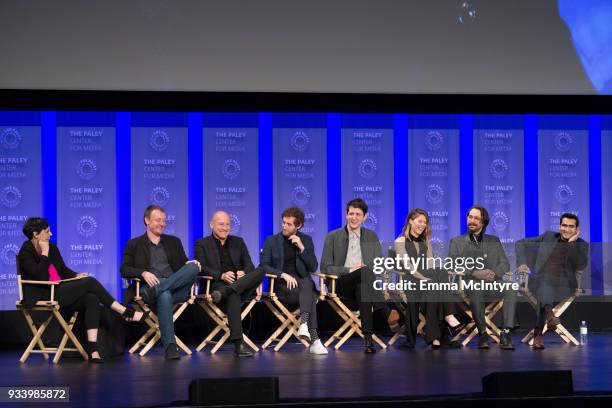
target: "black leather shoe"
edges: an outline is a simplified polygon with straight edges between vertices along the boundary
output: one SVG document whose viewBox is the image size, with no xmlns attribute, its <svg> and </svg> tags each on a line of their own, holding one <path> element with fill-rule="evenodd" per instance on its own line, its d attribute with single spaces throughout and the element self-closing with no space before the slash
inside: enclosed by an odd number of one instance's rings
<svg viewBox="0 0 612 408">
<path fill-rule="evenodd" d="M 443 349 L 458 349 L 462 347 L 461 342 L 457 341 L 445 341 L 447 342 L 442 342 L 441 347 Z"/>
<path fill-rule="evenodd" d="M 141 296 L 143 300 L 147 305 L 151 305 L 155 304 L 156 300 L 156 292 L 154 287 L 147 287 L 142 290 L 141 291 Z"/>
<path fill-rule="evenodd" d="M 487 335 L 486 334 L 480 335 L 479 333 L 478 338 L 478 348 L 481 349 L 489 349 L 490 347 L 488 343 Z"/>
<path fill-rule="evenodd" d="M 504 350 L 514 350 L 515 348 L 512 341 L 511 332 L 506 332 L 502 331 L 500 338 L 500 348 Z"/>
<path fill-rule="evenodd" d="M 365 341 L 365 348 L 364 352 L 367 354 L 372 354 L 376 353 L 376 349 L 371 338 L 366 338 Z"/>
<path fill-rule="evenodd" d="M 409 341 L 406 341 L 402 343 L 398 346 L 401 349 L 413 349 L 415 348 L 415 344 L 414 343 Z"/>
<path fill-rule="evenodd" d="M 165 350 L 165 359 L 168 360 L 179 360 L 181 357 L 179 353 L 179 351 L 176 345 L 177 344 L 172 343 L 170 345 L 169 343 Z"/>
<path fill-rule="evenodd" d="M 104 363 L 104 360 L 100 357 L 92 357 L 93 353 L 98 352 L 99 355 L 98 344 L 97 342 L 92 342 L 88 341 L 87 344 L 86 350 L 88 354 L 89 357 L 88 362 L 92 364 L 100 364 Z"/>
<path fill-rule="evenodd" d="M 215 304 L 218 304 L 222 302 L 228 295 L 232 290 L 229 286 L 225 286 L 218 290 L 214 290 L 211 294 L 212 299 Z"/>
<path fill-rule="evenodd" d="M 254 353 L 248 348 L 243 344 L 241 343 L 240 345 L 235 347 L 235 351 L 234 352 L 237 357 L 253 357 Z"/>
</svg>

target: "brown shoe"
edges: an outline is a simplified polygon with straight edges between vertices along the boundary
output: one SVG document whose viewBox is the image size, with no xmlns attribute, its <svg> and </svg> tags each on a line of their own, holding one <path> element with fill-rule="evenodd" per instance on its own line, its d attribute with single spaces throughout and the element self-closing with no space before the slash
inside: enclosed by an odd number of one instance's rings
<svg viewBox="0 0 612 408">
<path fill-rule="evenodd" d="M 388 324 L 390 328 L 393 332 L 397 332 L 399 329 L 399 319 L 400 317 L 398 311 L 394 309 L 392 309 L 388 317 Z"/>
<path fill-rule="evenodd" d="M 534 350 L 540 350 L 545 348 L 542 333 L 542 329 L 538 327 L 537 326 L 534 330 L 533 344 L 532 346 Z"/>
<path fill-rule="evenodd" d="M 552 310 L 546 312 L 546 323 L 549 331 L 555 331 L 557 326 L 561 323 L 559 318 L 555 316 L 553 311 Z"/>
</svg>

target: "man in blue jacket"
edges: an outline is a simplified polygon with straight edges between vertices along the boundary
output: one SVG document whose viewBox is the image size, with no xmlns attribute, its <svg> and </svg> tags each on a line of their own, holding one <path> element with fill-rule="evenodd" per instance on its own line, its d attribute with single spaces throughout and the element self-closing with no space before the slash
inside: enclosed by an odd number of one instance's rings
<svg viewBox="0 0 612 408">
<path fill-rule="evenodd" d="M 316 306 L 317 297 L 311 274 L 317 271 L 318 264 L 315 253 L 313 242 L 311 237 L 299 231 L 304 225 L 305 216 L 302 210 L 296 207 L 291 207 L 282 212 L 282 231 L 266 239 L 261 257 L 261 266 L 266 273 L 275 275 L 279 277 L 276 291 L 281 302 L 290 308 L 294 308 L 299 305 L 301 316 L 301 322 L 298 332 L 300 338 L 310 342 L 310 354 L 328 354 L 326 350 L 318 336 Z"/>
</svg>

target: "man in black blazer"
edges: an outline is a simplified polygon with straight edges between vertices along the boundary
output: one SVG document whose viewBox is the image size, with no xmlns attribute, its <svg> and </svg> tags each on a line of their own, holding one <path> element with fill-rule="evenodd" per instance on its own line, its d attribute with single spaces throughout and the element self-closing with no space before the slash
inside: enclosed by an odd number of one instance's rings
<svg viewBox="0 0 612 408">
<path fill-rule="evenodd" d="M 299 231 L 303 227 L 305 219 L 304 213 L 300 208 L 292 207 L 282 211 L 282 231 L 275 235 L 269 236 L 265 241 L 263 251 L 261 255 L 261 266 L 266 273 L 275 275 L 279 277 L 276 289 L 279 299 L 290 308 L 300 307 L 301 321 L 298 332 L 299 337 L 311 343 L 310 354 L 328 354 L 326 350 L 318 336 L 316 306 L 317 298 L 316 289 L 311 274 L 317 271 L 318 264 L 315 253 L 313 242 L 311 237 Z"/>
<path fill-rule="evenodd" d="M 530 288 L 539 303 L 536 312 L 536 324 L 534 330 L 533 349 L 544 349 L 544 344 L 542 334 L 544 323 L 553 332 L 561 320 L 553 314 L 554 301 L 567 296 L 577 287 L 576 272 L 587 267 L 589 246 L 587 242 L 580 237 L 579 220 L 576 215 L 569 213 L 561 214 L 559 232 L 548 231 L 538 237 L 528 238 L 517 241 L 515 248 L 519 272 L 529 273 L 531 264 L 535 272 L 530 281 Z"/>
<path fill-rule="evenodd" d="M 144 222 L 147 228 L 146 233 L 128 241 L 125 247 L 120 271 L 123 278 L 138 278 L 147 283 L 141 286 L 141 296 L 148 305 L 156 305 L 160 328 L 162 345 L 164 346 L 166 359 L 180 359 L 175 340 L 173 320 L 173 304 L 184 301 L 188 296 L 191 288 L 200 270 L 200 265 L 198 261 L 188 259 L 179 238 L 163 234 L 166 223 L 166 215 L 163 208 L 155 205 L 150 205 L 145 209 Z M 124 302 L 130 302 L 134 297 L 134 288 L 130 287 L 124 297 Z"/>
<path fill-rule="evenodd" d="M 216 211 L 210 221 L 211 235 L 197 240 L 194 245 L 194 256 L 202 266 L 202 273 L 215 279 L 211 288 L 213 301 L 221 305 L 228 317 L 230 329 L 230 340 L 234 343 L 236 355 L 240 357 L 249 357 L 254 354 L 243 344 L 241 309 L 242 300 L 250 297 L 262 281 L 265 274 L 261 268 L 255 269 L 243 239 L 236 236 L 230 235 L 231 223 L 229 215 L 223 211 Z"/>
<path fill-rule="evenodd" d="M 475 268 L 465 270 L 466 280 L 490 282 L 503 281 L 506 273 L 510 272 L 510 265 L 500 240 L 497 236 L 485 234 L 486 228 L 489 222 L 489 215 L 487 210 L 480 206 L 474 206 L 468 211 L 467 220 L 468 233 L 451 239 L 449 257 L 453 259 L 464 258 L 480 259 L 484 265 L 483 269 Z M 466 291 L 479 334 L 478 345 L 480 349 L 489 349 L 486 332 L 485 309 L 485 301 L 490 301 L 503 296 L 503 328 L 500 340 L 500 348 L 507 350 L 513 350 L 514 346 L 512 342 L 511 333 L 515 324 L 515 313 L 517 297 L 517 291 L 510 288 L 501 292 L 497 291 L 473 290 Z"/>
</svg>

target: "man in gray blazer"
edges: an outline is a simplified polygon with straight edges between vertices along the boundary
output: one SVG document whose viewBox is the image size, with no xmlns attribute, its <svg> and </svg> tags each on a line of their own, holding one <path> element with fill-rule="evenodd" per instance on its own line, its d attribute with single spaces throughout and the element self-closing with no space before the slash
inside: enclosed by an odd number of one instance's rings
<svg viewBox="0 0 612 408">
<path fill-rule="evenodd" d="M 305 221 L 305 214 L 300 208 L 292 207 L 282 211 L 282 232 L 266 238 L 261 256 L 260 266 L 266 273 L 278 276 L 276 290 L 278 296 L 282 303 L 293 309 L 299 306 L 301 323 L 298 332 L 300 338 L 309 342 L 311 354 L 326 355 L 327 351 L 318 336 L 317 329 L 317 315 L 316 311 L 317 295 L 316 290 L 311 274 L 317 271 L 318 264 L 312 239 L 309 235 L 299 232 Z"/>
<path fill-rule="evenodd" d="M 517 263 L 519 272 L 529 273 L 530 269 L 529 265 L 533 266 L 534 275 L 530 280 L 530 288 L 539 303 L 536 312 L 536 324 L 534 330 L 533 349 L 545 349 L 542 334 L 544 323 L 553 332 L 561 320 L 553 314 L 553 302 L 569 295 L 577 288 L 576 271 L 584 269 L 587 265 L 589 246 L 587 242 L 580 237 L 579 220 L 575 214 L 565 213 L 560 216 L 559 232 L 548 231 L 538 237 L 526 238 L 518 241 L 515 246 Z"/>
<path fill-rule="evenodd" d="M 360 197 L 350 201 L 346 207 L 346 226 L 332 231 L 326 236 L 321 263 L 321 273 L 339 276 L 337 283 L 337 290 L 339 295 L 350 299 L 355 299 L 358 303 L 365 343 L 365 353 L 376 353 L 372 340 L 373 326 L 373 310 L 382 310 L 390 327 L 394 329 L 398 329 L 399 313 L 395 310 L 391 310 L 386 304 L 380 292 L 376 291 L 373 286 L 375 280 L 373 270 L 374 258 L 382 257 L 382 250 L 378 236 L 375 232 L 362 226 L 367 216 L 368 206 Z"/>
<path fill-rule="evenodd" d="M 481 281 L 487 282 L 502 281 L 506 273 L 510 272 L 510 265 L 500 240 L 497 236 L 485 234 L 489 219 L 488 211 L 483 207 L 475 205 L 469 210 L 466 218 L 468 232 L 451 240 L 449 257 L 453 259 L 464 258 L 480 259 L 485 268 L 480 269 L 474 268 L 465 270 L 466 280 Z M 478 349 L 489 349 L 486 332 L 485 309 L 485 301 L 491 301 L 503 296 L 503 328 L 500 340 L 500 348 L 507 350 L 514 350 L 511 334 L 515 324 L 515 315 L 517 296 L 517 291 L 509 288 L 500 292 L 475 289 L 466 291 L 478 332 Z"/>
</svg>

